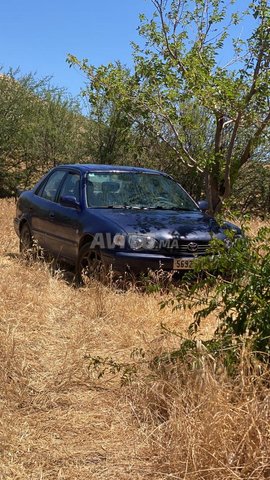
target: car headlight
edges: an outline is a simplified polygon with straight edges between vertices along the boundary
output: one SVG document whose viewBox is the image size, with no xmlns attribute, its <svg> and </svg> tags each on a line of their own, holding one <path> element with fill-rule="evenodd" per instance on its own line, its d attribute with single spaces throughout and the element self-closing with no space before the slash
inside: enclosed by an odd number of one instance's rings
<svg viewBox="0 0 270 480">
<path fill-rule="evenodd" d="M 117 246 L 124 248 L 125 244 L 125 236 L 121 234 L 116 234 L 113 239 L 113 243 L 116 247 Z"/>
<path fill-rule="evenodd" d="M 129 247 L 133 250 L 152 250 L 156 248 L 157 244 L 157 243 L 156 239 L 150 236 L 144 235 L 137 235 L 133 234 L 128 236 L 128 241 Z"/>
</svg>

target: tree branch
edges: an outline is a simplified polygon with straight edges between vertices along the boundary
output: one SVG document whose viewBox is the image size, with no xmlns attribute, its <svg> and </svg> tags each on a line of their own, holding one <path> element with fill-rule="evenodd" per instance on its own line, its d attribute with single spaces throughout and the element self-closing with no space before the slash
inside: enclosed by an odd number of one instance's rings
<svg viewBox="0 0 270 480">
<path fill-rule="evenodd" d="M 182 73 L 185 74 L 186 70 L 184 66 L 180 61 L 178 56 L 174 53 L 170 45 L 164 17 L 164 13 L 163 0 L 151 0 L 157 11 L 159 15 L 161 23 L 161 28 L 164 38 L 167 50 L 172 59 L 177 62 L 178 65 Z"/>
<path fill-rule="evenodd" d="M 224 176 L 224 185 L 225 187 L 224 198 L 228 198 L 230 196 L 231 190 L 231 163 L 233 150 L 236 139 L 237 134 L 242 116 L 241 112 L 239 112 L 236 119 L 233 130 L 230 142 L 228 148 L 226 158 L 226 162 Z"/>
<path fill-rule="evenodd" d="M 261 135 L 270 123 L 270 110 L 268 114 L 265 118 L 255 133 L 250 139 L 247 144 L 245 149 L 240 159 L 240 167 L 242 167 L 250 158 L 256 145 L 256 141 L 260 138 Z"/>
</svg>

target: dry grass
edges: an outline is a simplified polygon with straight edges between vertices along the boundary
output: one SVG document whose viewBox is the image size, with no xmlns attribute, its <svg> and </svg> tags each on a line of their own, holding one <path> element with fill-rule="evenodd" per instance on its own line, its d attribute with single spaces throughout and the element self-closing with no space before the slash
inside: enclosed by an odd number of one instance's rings
<svg viewBox="0 0 270 480">
<path fill-rule="evenodd" d="M 153 372 L 146 367 L 132 386 L 121 387 L 117 376 L 106 376 L 99 381 L 89 367 L 88 355 L 110 356 L 119 361 L 129 361 L 131 352 L 136 348 L 142 348 L 156 354 L 178 346 L 178 338 L 167 334 L 161 334 L 160 323 L 165 322 L 169 328 L 184 331 L 192 319 L 192 312 L 186 312 L 182 319 L 179 312 L 159 309 L 160 296 L 143 294 L 135 291 L 118 292 L 96 283 L 90 284 L 88 288 L 76 289 L 62 278 L 61 272 L 52 276 L 49 266 L 40 262 L 25 264 L 18 255 L 18 241 L 13 230 L 14 201 L 1 200 L 0 215 L 2 235 L 0 249 L 0 480 L 27 479 L 96 479 L 109 480 L 164 479 L 269 479 L 269 404 L 264 387 L 254 387 L 252 383 L 234 385 L 223 376 L 218 377 L 211 370 L 197 373 L 182 371 Z M 204 327 L 204 335 L 210 336 L 216 320 L 212 319 Z"/>
<path fill-rule="evenodd" d="M 270 479 L 269 410 L 269 395 L 264 384 L 254 384 L 254 378 L 246 372 L 234 382 L 226 377 L 225 372 L 216 372 L 212 365 L 208 363 L 193 371 L 182 364 L 177 367 L 168 367 L 164 370 L 153 373 L 151 381 L 142 378 L 130 387 L 130 401 L 141 435 L 144 455 L 151 459 L 151 471 L 159 473 L 152 478 L 163 478 L 192 480 L 247 479 Z"/>
</svg>

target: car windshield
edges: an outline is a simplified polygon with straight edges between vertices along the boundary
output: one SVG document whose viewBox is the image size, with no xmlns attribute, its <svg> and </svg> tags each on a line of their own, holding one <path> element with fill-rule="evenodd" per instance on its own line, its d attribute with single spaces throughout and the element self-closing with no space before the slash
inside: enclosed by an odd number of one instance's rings
<svg viewBox="0 0 270 480">
<path fill-rule="evenodd" d="M 153 209 L 172 210 L 182 210 L 193 211 L 198 209 L 196 204 L 180 186 L 180 185 L 167 176 L 161 174 L 138 172 L 92 172 L 87 174 L 86 190 L 88 207 L 97 208 Z"/>
</svg>

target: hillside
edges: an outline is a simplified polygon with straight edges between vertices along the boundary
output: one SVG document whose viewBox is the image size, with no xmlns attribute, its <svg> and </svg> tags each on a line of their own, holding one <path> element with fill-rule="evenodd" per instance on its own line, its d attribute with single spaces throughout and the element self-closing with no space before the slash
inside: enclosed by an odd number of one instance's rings
<svg viewBox="0 0 270 480">
<path fill-rule="evenodd" d="M 98 379 L 96 373 L 89 366 L 89 355 L 113 358 L 119 362 L 130 362 L 130 355 L 135 348 L 150 351 L 152 356 L 179 346 L 179 337 L 161 333 L 160 322 L 165 322 L 168 328 L 184 332 L 191 319 L 191 313 L 172 312 L 169 308 L 160 311 L 161 295 L 149 295 L 130 290 L 126 292 L 114 290 L 94 282 L 86 288 L 76 289 L 57 271 L 53 276 L 48 265 L 41 261 L 30 264 L 23 262 L 18 254 L 18 242 L 12 224 L 15 209 L 14 200 L 0 200 L 0 216 L 2 235 L 0 250 L 0 360 L 1 364 L 0 377 L 0 480 L 31 479 L 122 480 L 149 479 L 153 480 L 178 479 L 266 479 L 270 472 L 269 457 L 269 404 L 254 388 L 246 392 L 238 390 L 239 396 L 223 377 L 203 377 L 194 375 L 173 377 L 155 374 L 146 367 L 133 384 L 121 386 L 118 373 L 109 373 Z M 210 336 L 215 324 L 214 318 L 203 326 L 204 336 Z"/>
</svg>

